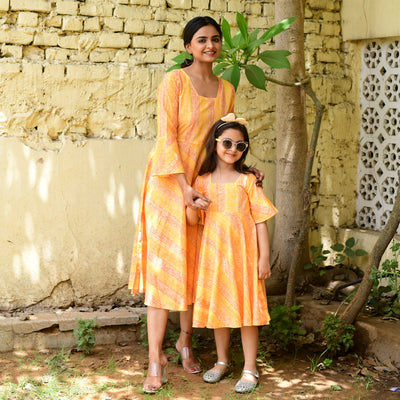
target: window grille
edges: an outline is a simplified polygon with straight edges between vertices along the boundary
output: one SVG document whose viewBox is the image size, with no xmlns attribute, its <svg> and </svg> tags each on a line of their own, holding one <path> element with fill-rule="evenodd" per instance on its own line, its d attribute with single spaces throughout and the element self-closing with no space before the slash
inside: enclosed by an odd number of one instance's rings
<svg viewBox="0 0 400 400">
<path fill-rule="evenodd" d="M 357 213 L 356 223 L 359 227 L 376 230 L 382 230 L 388 219 L 393 206 L 398 184 L 397 172 L 400 168 L 400 40 L 380 42 L 374 41 L 365 44 L 362 53 L 361 80 L 360 90 L 361 100 L 361 123 L 358 180 Z M 397 232 L 400 233 L 400 227 Z"/>
</svg>

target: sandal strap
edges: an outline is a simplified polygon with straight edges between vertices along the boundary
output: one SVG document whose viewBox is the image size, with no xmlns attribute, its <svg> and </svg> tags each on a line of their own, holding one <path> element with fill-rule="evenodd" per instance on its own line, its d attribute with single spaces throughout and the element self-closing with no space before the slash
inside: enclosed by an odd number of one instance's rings
<svg viewBox="0 0 400 400">
<path fill-rule="evenodd" d="M 229 367 L 229 364 L 225 362 L 221 361 L 219 361 L 215 363 L 214 366 L 218 365 L 216 364 L 222 365 L 228 367 Z"/>
<path fill-rule="evenodd" d="M 257 379 L 259 379 L 259 375 L 258 373 L 254 373 L 254 372 L 250 370 L 244 369 L 242 373 L 242 375 L 247 374 L 249 374 L 253 376 Z"/>
</svg>

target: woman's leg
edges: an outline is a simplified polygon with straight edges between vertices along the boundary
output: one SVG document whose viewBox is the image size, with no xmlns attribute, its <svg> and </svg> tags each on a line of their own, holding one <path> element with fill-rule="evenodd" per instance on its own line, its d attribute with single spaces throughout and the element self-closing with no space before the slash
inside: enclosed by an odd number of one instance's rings
<svg viewBox="0 0 400 400">
<path fill-rule="evenodd" d="M 168 317 L 169 311 L 164 309 L 156 308 L 148 306 L 147 311 L 147 325 L 149 348 L 149 365 L 147 377 L 144 382 L 143 386 L 145 390 L 156 391 L 160 389 L 162 385 L 162 376 L 167 363 L 167 359 L 162 350 L 162 346 L 164 338 Z"/>
<path fill-rule="evenodd" d="M 188 306 L 188 311 L 180 311 L 180 324 L 181 330 L 179 338 L 176 344 L 176 348 L 181 355 L 183 368 L 190 373 L 199 373 L 201 370 L 201 366 L 199 362 L 194 355 L 193 351 L 192 342 L 193 327 L 192 326 L 193 306 Z"/>
<path fill-rule="evenodd" d="M 258 326 L 245 326 L 241 328 L 241 336 L 245 362 L 243 369 L 252 371 L 253 373 L 257 373 L 256 360 L 257 356 L 258 342 Z M 245 374 L 241 380 L 252 382 L 257 382 L 257 379 L 253 375 L 249 374 Z"/>
</svg>

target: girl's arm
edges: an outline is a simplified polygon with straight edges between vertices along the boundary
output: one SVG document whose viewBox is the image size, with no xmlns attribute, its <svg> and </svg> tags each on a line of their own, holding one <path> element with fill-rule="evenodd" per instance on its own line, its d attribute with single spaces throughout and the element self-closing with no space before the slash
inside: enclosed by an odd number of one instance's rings
<svg viewBox="0 0 400 400">
<path fill-rule="evenodd" d="M 258 247 L 259 252 L 258 269 L 258 279 L 268 279 L 271 275 L 270 261 L 269 260 L 270 254 L 269 237 L 268 228 L 266 222 L 256 224 L 256 228 Z"/>
<path fill-rule="evenodd" d="M 198 211 L 193 209 L 189 207 L 186 207 L 186 213 L 187 221 L 188 225 L 195 225 L 198 223 L 199 219 Z"/>
</svg>

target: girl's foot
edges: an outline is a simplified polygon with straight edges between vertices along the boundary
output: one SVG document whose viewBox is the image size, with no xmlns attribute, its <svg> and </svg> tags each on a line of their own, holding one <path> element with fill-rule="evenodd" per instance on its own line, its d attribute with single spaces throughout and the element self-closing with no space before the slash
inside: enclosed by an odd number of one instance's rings
<svg viewBox="0 0 400 400">
<path fill-rule="evenodd" d="M 194 355 L 193 348 L 191 345 L 189 346 L 183 344 L 183 339 L 182 341 L 180 337 L 176 345 L 176 349 L 180 355 L 181 360 L 184 370 L 190 373 L 195 374 L 200 373 L 202 369 L 200 364 Z M 182 330 L 182 333 L 191 337 L 192 333 Z"/>
<path fill-rule="evenodd" d="M 167 383 L 168 380 L 167 375 L 167 360 L 164 365 L 159 364 L 161 363 L 150 362 L 148 367 L 147 376 L 143 384 L 143 391 L 146 393 L 155 393 L 161 390 L 163 384 Z"/>
<path fill-rule="evenodd" d="M 258 372 L 254 372 L 250 370 L 244 369 L 242 373 L 242 376 L 235 386 L 235 391 L 238 393 L 247 393 L 251 392 L 255 389 L 258 384 L 259 380 L 259 376 Z"/>
<path fill-rule="evenodd" d="M 216 383 L 218 382 L 228 373 L 229 367 L 228 363 L 222 361 L 218 361 L 214 366 L 213 368 L 205 372 L 203 376 L 203 380 L 208 383 Z"/>
</svg>

